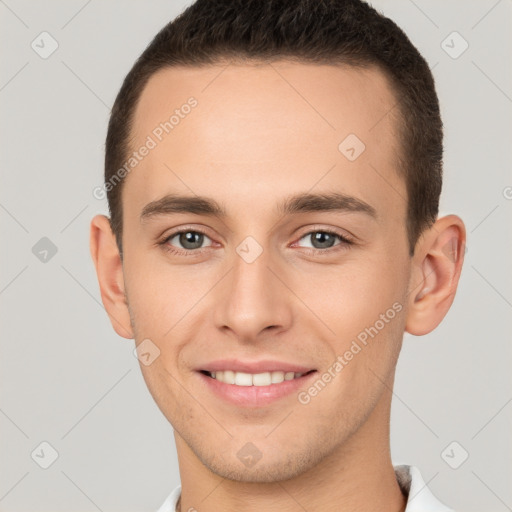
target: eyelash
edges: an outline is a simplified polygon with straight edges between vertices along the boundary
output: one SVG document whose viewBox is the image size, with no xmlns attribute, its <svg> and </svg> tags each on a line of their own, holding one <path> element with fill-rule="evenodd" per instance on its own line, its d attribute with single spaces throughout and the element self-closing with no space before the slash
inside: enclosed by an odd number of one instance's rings
<svg viewBox="0 0 512 512">
<path fill-rule="evenodd" d="M 305 233 L 298 239 L 300 240 L 309 235 L 316 233 L 326 233 L 339 239 L 340 243 L 330 248 L 325 249 L 305 248 L 307 253 L 315 255 L 328 253 L 331 254 L 336 251 L 345 249 L 355 244 L 355 243 L 352 239 L 333 230 L 327 229 L 316 229 Z M 172 254 L 182 256 L 194 256 L 203 253 L 208 247 L 200 249 L 191 249 L 187 250 L 183 249 L 178 249 L 168 244 L 169 240 L 182 233 L 199 233 L 209 238 L 210 238 L 205 232 L 199 229 L 182 228 L 166 236 L 163 240 L 158 243 L 164 250 Z"/>
</svg>

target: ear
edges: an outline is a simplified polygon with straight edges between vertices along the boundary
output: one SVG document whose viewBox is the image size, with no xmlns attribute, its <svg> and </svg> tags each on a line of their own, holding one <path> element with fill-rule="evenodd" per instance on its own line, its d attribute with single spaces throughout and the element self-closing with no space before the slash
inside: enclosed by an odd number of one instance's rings
<svg viewBox="0 0 512 512">
<path fill-rule="evenodd" d="M 460 276 L 464 259 L 466 239 L 466 230 L 463 222 L 457 215 L 449 215 L 437 220 L 433 226 L 427 230 L 417 243 L 409 285 L 408 304 L 408 310 L 405 331 L 417 336 L 424 335 L 430 332 L 438 326 L 448 311 L 454 299 Z"/>
<path fill-rule="evenodd" d="M 119 336 L 129 339 L 134 338 L 131 326 L 130 317 L 125 295 L 124 278 L 121 257 L 116 243 L 115 236 L 112 231 L 109 218 L 103 215 L 97 215 L 91 220 L 90 231 L 90 251 L 96 270 L 102 301 L 114 329 Z"/>
</svg>

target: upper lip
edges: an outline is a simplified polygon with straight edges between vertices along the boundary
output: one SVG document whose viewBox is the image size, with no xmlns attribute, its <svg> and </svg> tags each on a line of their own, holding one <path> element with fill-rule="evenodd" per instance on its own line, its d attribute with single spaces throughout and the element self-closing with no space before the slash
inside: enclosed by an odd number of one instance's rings
<svg viewBox="0 0 512 512">
<path fill-rule="evenodd" d="M 237 359 L 223 359 L 209 362 L 197 369 L 200 371 L 204 371 L 213 372 L 229 370 L 247 373 L 260 373 L 278 371 L 300 373 L 305 373 L 315 369 L 313 368 L 282 361 L 272 360 L 248 361 L 244 361 Z"/>
</svg>

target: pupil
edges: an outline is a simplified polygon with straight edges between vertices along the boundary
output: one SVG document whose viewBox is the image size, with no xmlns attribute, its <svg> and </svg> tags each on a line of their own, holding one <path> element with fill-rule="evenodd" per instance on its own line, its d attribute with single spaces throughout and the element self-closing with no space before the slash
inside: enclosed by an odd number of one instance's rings
<svg viewBox="0 0 512 512">
<path fill-rule="evenodd" d="M 203 239 L 203 234 L 195 232 L 188 232 L 184 233 L 181 233 L 180 238 L 180 242 L 182 246 L 188 249 L 195 249 L 200 247 L 202 243 Z"/>
<path fill-rule="evenodd" d="M 314 243 L 319 243 L 320 244 L 320 248 L 331 247 L 334 240 L 333 236 L 331 234 L 324 232 L 317 232 L 313 235 L 313 246 L 318 248 L 316 244 Z"/>
</svg>

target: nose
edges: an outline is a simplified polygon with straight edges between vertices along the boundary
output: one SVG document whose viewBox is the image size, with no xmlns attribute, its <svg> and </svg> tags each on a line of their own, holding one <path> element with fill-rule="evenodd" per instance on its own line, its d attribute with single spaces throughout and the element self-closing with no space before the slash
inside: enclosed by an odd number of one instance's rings
<svg viewBox="0 0 512 512">
<path fill-rule="evenodd" d="M 291 294 L 278 276 L 280 272 L 271 260 L 267 251 L 263 251 L 254 261 L 248 262 L 235 253 L 232 269 L 223 281 L 216 305 L 215 321 L 218 328 L 230 333 L 240 341 L 253 342 L 270 334 L 274 335 L 289 328 L 292 320 L 291 301 Z"/>
</svg>

